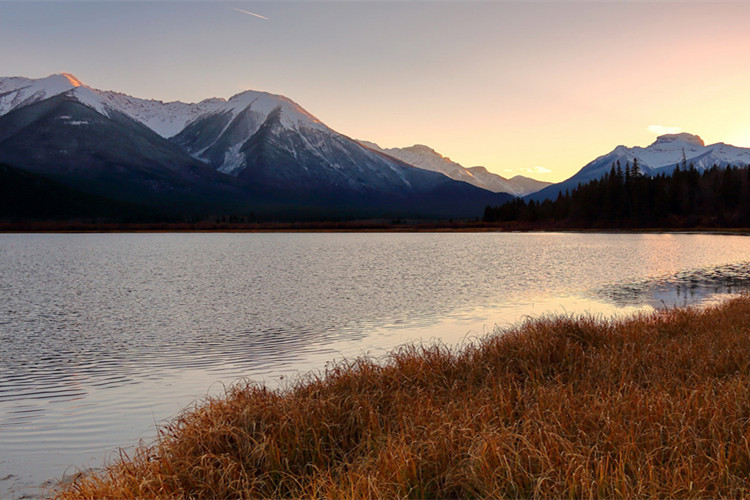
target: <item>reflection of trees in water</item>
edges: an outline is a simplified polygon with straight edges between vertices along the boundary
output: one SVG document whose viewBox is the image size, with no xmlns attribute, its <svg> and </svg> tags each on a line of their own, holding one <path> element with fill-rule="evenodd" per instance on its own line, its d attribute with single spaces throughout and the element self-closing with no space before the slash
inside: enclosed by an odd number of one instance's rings
<svg viewBox="0 0 750 500">
<path fill-rule="evenodd" d="M 718 294 L 736 294 L 750 291 L 750 262 L 690 270 L 671 275 L 648 279 L 636 282 L 610 284 L 591 290 L 592 295 L 597 299 L 604 300 L 620 307 L 648 305 L 655 307 L 683 306 L 699 303 Z"/>
</svg>

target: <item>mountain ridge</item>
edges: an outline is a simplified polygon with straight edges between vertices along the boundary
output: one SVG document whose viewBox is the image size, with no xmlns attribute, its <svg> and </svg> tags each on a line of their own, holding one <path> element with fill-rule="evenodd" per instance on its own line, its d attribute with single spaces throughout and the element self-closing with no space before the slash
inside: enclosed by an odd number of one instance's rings
<svg viewBox="0 0 750 500">
<path fill-rule="evenodd" d="M 70 74 L 59 74 L 36 80 L 20 77 L 0 78 L 0 161 L 43 175 L 68 185 L 119 199 L 162 207 L 176 204 L 191 213 L 267 210 L 294 216 L 316 213 L 326 217 L 369 216 L 480 217 L 484 206 L 510 198 L 417 167 L 370 149 L 333 130 L 288 97 L 253 90 L 241 92 L 228 99 L 212 98 L 192 104 L 139 99 L 122 93 L 92 89 Z"/>
<path fill-rule="evenodd" d="M 419 144 L 402 148 L 383 148 L 374 142 L 359 140 L 359 142 L 375 150 L 396 158 L 422 169 L 441 173 L 455 180 L 462 181 L 493 192 L 502 192 L 511 194 L 515 196 L 523 196 L 541 189 L 552 184 L 547 182 L 539 181 L 527 177 L 517 176 L 512 179 L 508 179 L 488 171 L 485 167 L 479 166 L 466 168 L 439 153 L 428 146 Z"/>
<path fill-rule="evenodd" d="M 750 164 L 750 149 L 730 145 L 722 142 L 706 145 L 698 135 L 683 132 L 676 134 L 665 134 L 658 136 L 654 142 L 647 147 L 618 145 L 611 151 L 594 159 L 569 178 L 563 181 L 526 196 L 528 200 L 541 201 L 545 199 L 555 199 L 559 193 L 574 189 L 578 184 L 601 178 L 611 170 L 613 164 L 619 163 L 623 169 L 629 163 L 637 162 L 640 172 L 647 175 L 671 174 L 677 164 L 693 165 L 697 170 L 702 171 L 715 165 L 721 168 L 728 165 L 743 166 Z"/>
</svg>

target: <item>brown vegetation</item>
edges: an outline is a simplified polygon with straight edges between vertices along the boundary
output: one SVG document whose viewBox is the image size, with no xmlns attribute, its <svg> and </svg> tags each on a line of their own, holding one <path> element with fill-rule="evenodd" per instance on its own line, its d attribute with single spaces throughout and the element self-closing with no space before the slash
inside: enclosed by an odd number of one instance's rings
<svg viewBox="0 0 750 500">
<path fill-rule="evenodd" d="M 452 351 L 441 345 L 402 347 L 380 363 L 362 358 L 328 368 L 322 375 L 311 375 L 282 392 L 251 385 L 233 388 L 225 397 L 212 399 L 179 417 L 163 430 L 159 441 L 100 473 L 79 479 L 56 493 L 63 498 L 138 497 L 324 497 L 331 498 L 576 497 L 738 497 L 750 495 L 750 298 L 741 298 L 702 311 L 677 309 L 616 321 L 588 317 L 539 319 Z"/>
</svg>

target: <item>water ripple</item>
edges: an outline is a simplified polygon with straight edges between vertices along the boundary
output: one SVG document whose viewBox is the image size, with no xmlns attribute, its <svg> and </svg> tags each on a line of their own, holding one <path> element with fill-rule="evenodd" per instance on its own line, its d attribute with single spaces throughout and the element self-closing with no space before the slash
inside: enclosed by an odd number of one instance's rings
<svg viewBox="0 0 750 500">
<path fill-rule="evenodd" d="M 687 302 L 713 293 L 748 288 L 750 239 L 739 236 L 530 234 L 181 234 L 0 235 L 0 407 L 0 479 L 0 497 L 17 494 L 60 474 L 71 465 L 99 464 L 108 450 L 153 435 L 153 426 L 209 392 L 218 393 L 241 376 L 279 386 L 281 377 L 321 367 L 329 360 L 363 352 L 382 353 L 406 341 L 450 335 L 459 340 L 470 332 L 484 332 L 508 312 L 513 316 L 544 313 L 535 304 L 555 306 L 555 299 L 579 295 L 622 306 Z"/>
</svg>

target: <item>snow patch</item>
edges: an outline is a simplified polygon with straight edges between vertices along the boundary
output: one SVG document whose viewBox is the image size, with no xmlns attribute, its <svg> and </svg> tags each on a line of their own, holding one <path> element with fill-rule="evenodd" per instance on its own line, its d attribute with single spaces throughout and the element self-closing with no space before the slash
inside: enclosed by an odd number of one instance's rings
<svg viewBox="0 0 750 500">
<path fill-rule="evenodd" d="M 98 93 L 88 87 L 80 86 L 73 90 L 72 95 L 81 103 L 93 109 L 103 115 L 108 117 L 110 116 L 106 100 L 102 99 Z"/>
<path fill-rule="evenodd" d="M 231 147 L 225 152 L 223 163 L 217 170 L 221 172 L 230 175 L 244 166 L 246 157 L 245 154 L 240 151 L 242 144 L 238 144 Z"/>
</svg>

